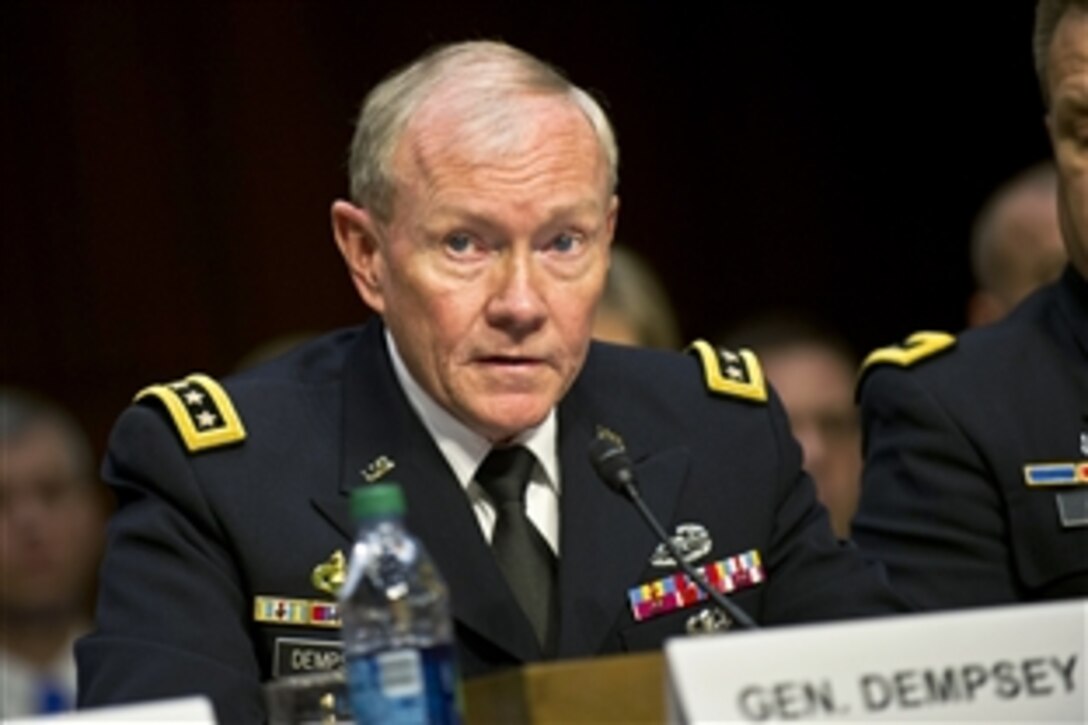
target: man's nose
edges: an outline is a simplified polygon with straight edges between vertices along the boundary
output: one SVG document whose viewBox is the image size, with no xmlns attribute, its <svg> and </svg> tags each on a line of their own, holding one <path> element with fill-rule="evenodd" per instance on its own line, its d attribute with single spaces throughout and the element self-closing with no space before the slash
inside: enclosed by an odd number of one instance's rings
<svg viewBox="0 0 1088 725">
<path fill-rule="evenodd" d="M 547 284 L 542 271 L 536 268 L 531 251 L 510 251 L 499 261 L 495 270 L 493 292 L 489 300 L 487 311 L 490 322 L 497 326 L 529 330 L 539 326 L 546 314 L 542 286 Z"/>
</svg>

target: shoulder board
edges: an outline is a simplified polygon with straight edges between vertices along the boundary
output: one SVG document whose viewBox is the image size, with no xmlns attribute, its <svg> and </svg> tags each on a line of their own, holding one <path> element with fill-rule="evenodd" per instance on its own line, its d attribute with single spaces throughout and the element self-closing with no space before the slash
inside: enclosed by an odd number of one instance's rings
<svg viewBox="0 0 1088 725">
<path fill-rule="evenodd" d="M 942 332 L 923 331 L 912 334 L 902 344 L 880 348 L 870 353 L 862 363 L 860 373 L 864 374 L 870 367 L 882 364 L 893 364 L 902 367 L 909 367 L 920 361 L 931 357 L 954 346 L 957 338 L 953 335 Z"/>
<path fill-rule="evenodd" d="M 166 384 L 150 386 L 140 391 L 135 397 L 136 402 L 150 397 L 157 398 L 166 407 L 188 450 L 194 452 L 239 442 L 245 439 L 246 434 L 240 418 L 223 387 L 213 379 L 203 374 L 193 374 L 182 380 Z"/>
<path fill-rule="evenodd" d="M 715 347 L 705 340 L 696 340 L 688 346 L 687 351 L 695 353 L 701 360 L 707 388 L 713 392 L 759 402 L 767 402 L 767 391 L 765 381 L 759 361 L 755 354 L 746 348 L 735 351 Z"/>
</svg>

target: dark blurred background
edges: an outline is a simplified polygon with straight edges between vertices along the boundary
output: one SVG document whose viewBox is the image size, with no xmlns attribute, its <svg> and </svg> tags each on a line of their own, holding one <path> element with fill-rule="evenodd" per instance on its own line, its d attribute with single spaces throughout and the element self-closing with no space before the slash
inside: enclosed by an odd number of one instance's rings
<svg viewBox="0 0 1088 725">
<path fill-rule="evenodd" d="M 355 323 L 365 317 L 335 250 L 327 224 L 330 201 L 346 193 L 344 159 L 356 106 L 372 83 L 434 43 L 471 37 L 503 38 L 553 62 L 606 101 L 621 140 L 621 211 L 618 238 L 652 260 L 675 299 L 686 337 L 711 336 L 742 317 L 772 307 L 799 306 L 839 324 L 859 350 L 891 342 L 918 328 L 961 329 L 971 281 L 966 247 L 972 217 L 988 192 L 1016 171 L 1049 155 L 1030 52 L 1032 3 L 971 1 L 949 3 L 591 2 L 10 2 L 0 12 L 3 96 L 2 356 L 0 382 L 31 386 L 72 407 L 101 447 L 113 419 L 141 386 L 198 371 L 224 375 L 253 348 L 278 335 Z"/>
</svg>

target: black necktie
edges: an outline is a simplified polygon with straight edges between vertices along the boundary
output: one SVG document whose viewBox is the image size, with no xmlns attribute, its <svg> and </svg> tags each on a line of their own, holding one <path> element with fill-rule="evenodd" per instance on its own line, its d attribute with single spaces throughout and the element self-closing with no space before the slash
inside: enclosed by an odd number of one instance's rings
<svg viewBox="0 0 1088 725">
<path fill-rule="evenodd" d="M 535 461 L 533 454 L 522 446 L 493 449 L 478 469 L 476 479 L 496 504 L 497 518 L 492 538 L 492 547 L 497 560 L 514 594 L 533 627 L 545 655 L 553 653 L 557 627 L 557 607 L 555 601 L 556 559 L 549 546 L 526 513 L 525 493 Z"/>
</svg>

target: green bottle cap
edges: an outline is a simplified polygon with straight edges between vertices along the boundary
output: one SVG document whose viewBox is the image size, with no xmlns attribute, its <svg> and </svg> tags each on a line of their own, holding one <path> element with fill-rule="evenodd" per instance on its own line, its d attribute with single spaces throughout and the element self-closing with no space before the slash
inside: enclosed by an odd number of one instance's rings
<svg viewBox="0 0 1088 725">
<path fill-rule="evenodd" d="M 406 508 L 404 496 L 399 484 L 391 482 L 383 482 L 356 487 L 351 493 L 351 509 L 353 517 L 357 520 L 394 515 L 403 515 Z"/>
</svg>

